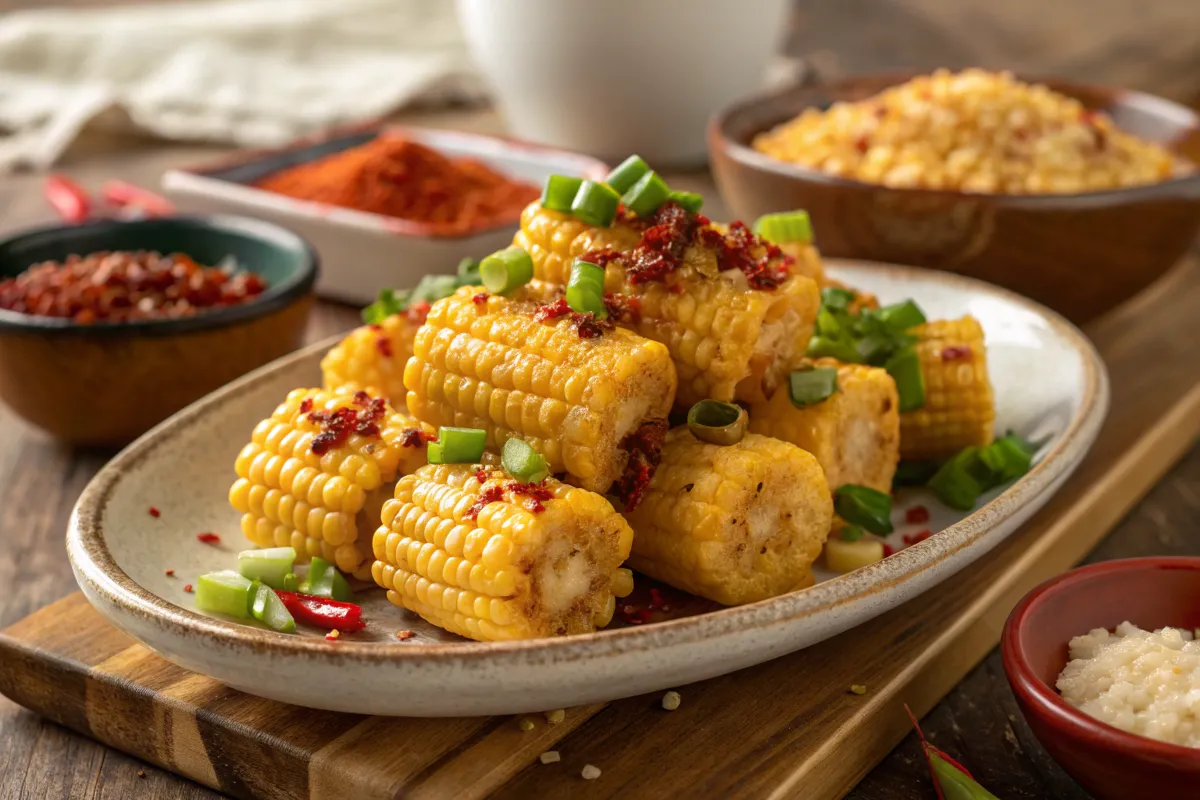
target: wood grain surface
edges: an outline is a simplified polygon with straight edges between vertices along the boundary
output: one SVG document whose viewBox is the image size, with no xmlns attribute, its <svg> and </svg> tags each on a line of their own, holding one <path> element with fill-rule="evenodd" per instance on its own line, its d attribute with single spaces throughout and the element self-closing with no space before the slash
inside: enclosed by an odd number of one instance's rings
<svg viewBox="0 0 1200 800">
<path fill-rule="evenodd" d="M 825 76 L 880 69 L 981 65 L 1131 86 L 1200 105 L 1200 24 L 1193 0 L 1060 0 L 1012 0 L 999 4 L 982 0 L 840 0 L 798 0 L 799 12 L 789 38 L 789 53 L 806 56 Z M 79 491 L 112 453 L 69 450 L 27 427 L 0 406 L 0 542 L 7 556 L 0 561 L 0 627 L 9 624 L 75 590 L 61 541 L 67 517 Z M 0 798 L 212 798 L 217 794 L 48 722 L 0 697 Z M 942 748 L 963 759 L 1002 800 L 1087 797 L 1042 751 L 1019 716 L 994 651 L 922 721 L 927 732 Z M 1194 449 L 1095 551 L 1092 558 L 1200 551 L 1200 449 Z M 66 172 L 94 187 L 111 176 L 154 186 L 165 167 L 190 163 L 222 151 L 203 145 L 166 145 L 148 140 L 95 133 L 84 137 L 70 150 L 62 165 Z M 857 800 L 902 800 L 933 796 L 914 737 L 909 736 L 849 795 Z M 51 218 L 40 197 L 41 175 L 0 178 L 0 230 L 7 232 Z M 310 342 L 351 326 L 358 319 L 355 309 L 325 304 L 318 308 L 310 321 Z M 115 4 L 114 0 L 0 0 L 0 11 L 61 6 L 94 7 Z M 417 121 L 486 130 L 498 123 L 468 110 Z M 713 191 L 706 174 L 671 178 L 697 191 Z M 1136 390 L 1152 394 L 1167 391 L 1150 377 Z M 663 763 L 679 762 L 684 756 L 665 749 L 656 754 Z M 734 730 L 715 736 L 721 742 L 736 738 Z"/>
</svg>

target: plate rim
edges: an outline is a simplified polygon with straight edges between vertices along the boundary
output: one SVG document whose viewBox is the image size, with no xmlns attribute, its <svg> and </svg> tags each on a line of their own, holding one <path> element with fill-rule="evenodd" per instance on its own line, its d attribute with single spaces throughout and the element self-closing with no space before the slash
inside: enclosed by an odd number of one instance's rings
<svg viewBox="0 0 1200 800">
<path fill-rule="evenodd" d="M 341 335 L 311 345 L 265 365 L 202 398 L 144 434 L 107 463 L 83 490 L 71 514 L 67 534 L 67 555 L 81 587 L 100 594 L 104 601 L 154 627 L 279 657 L 293 656 L 382 666 L 442 662 L 464 665 L 542 654 L 556 661 L 608 657 L 637 650 L 672 648 L 792 623 L 916 580 L 966 548 L 978 545 L 988 532 L 1019 513 L 1073 470 L 1093 443 L 1107 415 L 1109 396 L 1107 370 L 1094 345 L 1079 329 L 1056 312 L 1014 292 L 956 273 L 869 261 L 830 258 L 826 266 L 898 276 L 911 275 L 1002 298 L 1043 319 L 1078 356 L 1084 370 L 1081 403 L 1059 440 L 1031 470 L 998 496 L 941 532 L 878 563 L 806 588 L 755 603 L 722 609 L 642 627 L 630 627 L 569 636 L 495 642 L 434 642 L 415 647 L 398 642 L 358 642 L 342 639 L 334 649 L 321 637 L 295 636 L 210 617 L 162 598 L 137 583 L 117 565 L 105 541 L 101 523 L 108 500 L 130 469 L 157 448 L 159 439 L 257 383 L 272 379 L 277 371 L 329 348 Z"/>
</svg>

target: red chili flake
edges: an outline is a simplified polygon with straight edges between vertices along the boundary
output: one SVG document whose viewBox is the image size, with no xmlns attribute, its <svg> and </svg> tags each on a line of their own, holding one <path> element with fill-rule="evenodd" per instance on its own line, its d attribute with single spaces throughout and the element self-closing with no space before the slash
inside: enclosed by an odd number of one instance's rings
<svg viewBox="0 0 1200 800">
<path fill-rule="evenodd" d="M 773 289 L 788 279 L 794 259 L 782 253 L 778 246 L 757 236 L 741 220 L 730 224 L 728 233 L 724 235 L 712 228 L 703 228 L 697 233 L 701 242 L 717 251 L 718 265 L 721 270 L 737 269 L 745 274 L 751 287 L 760 290 Z"/>
<path fill-rule="evenodd" d="M 905 519 L 908 524 L 921 524 L 929 521 L 930 517 L 930 512 L 926 507 L 919 505 L 907 509 L 905 513 Z"/>
<path fill-rule="evenodd" d="M 924 530 L 914 534 L 907 534 L 902 537 L 904 544 L 909 546 L 917 544 L 929 538 L 931 534 L 931 530 Z"/>
<path fill-rule="evenodd" d="M 472 506 L 465 513 L 464 518 L 470 520 L 475 520 L 480 512 L 488 505 L 493 502 L 497 502 L 503 499 L 504 487 L 498 484 L 483 487 Z"/>
<path fill-rule="evenodd" d="M 604 296 L 604 305 L 611 318 L 627 324 L 636 324 L 640 321 L 642 309 L 640 299 L 628 295 L 609 293 Z"/>
<path fill-rule="evenodd" d="M 378 423 L 386 413 L 386 402 L 381 398 L 372 398 L 364 391 L 360 391 L 355 394 L 352 403 L 361 407 L 357 412 L 351 406 L 343 406 L 331 412 L 319 411 L 308 414 L 309 421 L 322 425 L 322 431 L 313 439 L 312 450 L 313 454 L 321 455 L 336 447 L 344 445 L 353 432 L 365 437 L 379 437 L 381 432 Z"/>
<path fill-rule="evenodd" d="M 431 441 L 436 441 L 437 436 L 415 428 L 408 428 L 403 431 L 400 440 L 401 446 L 406 447 L 420 447 Z"/>
<path fill-rule="evenodd" d="M 332 629 L 325 636 L 326 641 L 335 641 L 339 639 L 341 633 L 336 629 Z"/>
<path fill-rule="evenodd" d="M 581 339 L 589 339 L 601 337 L 608 330 L 612 330 L 614 326 L 610 321 L 597 319 L 594 313 L 572 313 L 571 324 Z"/>
<path fill-rule="evenodd" d="M 690 214 L 681 206 L 673 202 L 668 202 L 659 208 L 651 219 L 651 225 L 643 233 L 641 241 L 628 255 L 627 277 L 631 284 L 636 285 L 662 280 L 681 265 L 683 255 L 697 224 L 697 215 Z"/>
<path fill-rule="evenodd" d="M 972 357 L 972 352 L 970 348 L 965 346 L 950 346 L 945 348 L 941 352 L 941 359 L 945 362 L 968 359 Z"/>
<path fill-rule="evenodd" d="M 169 568 L 165 570 L 165 575 L 169 577 L 173 577 L 175 574 L 175 570 L 173 569 L 169 569 Z"/>
<path fill-rule="evenodd" d="M 312 411 L 314 402 L 312 398 L 305 398 L 300 405 L 299 410 L 301 414 L 306 414 Z"/>
<path fill-rule="evenodd" d="M 385 358 L 391 358 L 394 354 L 391 340 L 386 336 L 380 336 L 375 339 L 375 346 L 378 352 Z"/>
<path fill-rule="evenodd" d="M 573 312 L 564 297 L 559 297 L 553 301 L 539 305 L 534 315 L 535 322 L 544 322 L 564 316 Z"/>
<path fill-rule="evenodd" d="M 489 469 L 481 468 L 475 472 L 475 478 L 480 484 L 486 483 L 490 475 Z"/>
<path fill-rule="evenodd" d="M 477 305 L 481 306 L 486 304 L 489 298 L 489 294 L 485 292 L 475 294 L 472 298 L 472 302 Z"/>
<path fill-rule="evenodd" d="M 373 331 L 380 334 L 384 330 L 381 324 L 372 323 L 368 327 Z"/>
<path fill-rule="evenodd" d="M 211 532 L 206 532 L 204 533 L 197 534 L 197 540 L 206 544 L 216 544 L 222 540 L 218 534 Z"/>
<path fill-rule="evenodd" d="M 660 606 L 662 605 L 662 599 L 660 590 L 656 587 L 652 587 L 649 591 L 650 597 L 650 603 L 651 607 Z"/>
<path fill-rule="evenodd" d="M 396 638 L 402 641 L 406 641 L 414 637 L 415 633 L 410 630 L 401 630 L 396 633 Z"/>
<path fill-rule="evenodd" d="M 867 153 L 869 149 L 869 139 L 865 136 L 860 136 L 855 142 L 855 149 L 861 154 Z"/>
<path fill-rule="evenodd" d="M 542 513 L 545 509 L 543 503 L 552 499 L 553 495 L 544 481 L 536 483 L 509 482 L 504 488 L 514 496 L 522 496 L 526 498 L 524 504 L 527 509 L 533 513 Z"/>
<path fill-rule="evenodd" d="M 431 304 L 425 301 L 420 301 L 409 306 L 406 310 L 406 316 L 409 322 L 414 325 L 423 325 L 431 308 Z"/>
<path fill-rule="evenodd" d="M 643 422 L 635 431 L 624 438 L 620 444 L 621 448 L 630 453 L 624 470 L 615 485 L 615 493 L 624 505 L 626 511 L 632 511 L 640 502 L 661 458 L 664 437 L 668 428 L 668 421 L 659 419 Z"/>
<path fill-rule="evenodd" d="M 151 506 L 148 510 L 150 516 L 157 519 L 161 517 L 161 511 L 156 507 Z"/>
<path fill-rule="evenodd" d="M 588 251 L 578 257 L 578 260 L 593 264 L 600 267 L 605 267 L 610 263 L 622 257 L 621 251 L 613 249 L 601 249 Z"/>
<path fill-rule="evenodd" d="M 895 551 L 893 547 L 887 542 L 882 543 L 884 557 L 888 557 L 894 555 Z"/>
<path fill-rule="evenodd" d="M 193 592 L 193 588 L 192 584 L 187 584 L 183 587 L 183 591 L 186 593 L 191 593 Z"/>
</svg>

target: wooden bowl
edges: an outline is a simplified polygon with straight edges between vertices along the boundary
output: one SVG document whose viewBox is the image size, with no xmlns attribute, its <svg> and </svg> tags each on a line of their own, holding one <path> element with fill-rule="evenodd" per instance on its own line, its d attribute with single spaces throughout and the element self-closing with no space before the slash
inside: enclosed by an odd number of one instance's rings
<svg viewBox="0 0 1200 800">
<path fill-rule="evenodd" d="M 1001 643 L 1004 669 L 1022 712 L 1039 741 L 1063 768 L 1100 800 L 1195 797 L 1200 781 L 1200 749 L 1165 743 L 1122 731 L 1087 715 L 1066 703 L 1053 686 L 1068 660 L 1068 640 L 1096 628 L 1112 629 L 1126 620 L 1151 631 L 1168 625 L 1192 630 L 1200 625 L 1200 557 L 1157 557 L 1110 561 L 1075 569 L 1041 584 L 1020 601 L 1007 620 Z"/>
<path fill-rule="evenodd" d="M 280 226 L 230 215 L 97 222 L 32 230 L 0 242 L 0 279 L 16 275 L 34 263 L 103 250 L 151 250 L 186 253 L 199 263 L 212 265 L 231 255 L 241 267 L 261 274 L 269 288 L 252 302 L 181 319 L 81 325 L 66 319 L 42 317 L 0 310 L 0 398 L 25 420 L 72 444 L 110 446 L 125 444 L 178 410 L 246 372 L 296 349 L 301 344 L 319 264 L 315 253 L 305 241 Z"/>
<path fill-rule="evenodd" d="M 769 212 L 801 208 L 809 210 L 823 255 L 922 265 L 963 274 L 1007 287 L 1053 308 L 1076 322 L 1086 321 L 1124 301 L 1156 280 L 1187 251 L 1200 227 L 1200 171 L 1153 185 L 1072 195 L 1009 195 L 892 188 L 834 176 L 769 157 L 750 148 L 752 138 L 810 107 L 826 107 L 837 101 L 858 101 L 911 78 L 913 74 L 856 77 L 824 86 L 794 88 L 744 101 L 713 117 L 709 130 L 710 155 L 717 183 L 736 218 L 750 220 Z M 1187 108 L 1149 94 L 1042 79 L 1049 87 L 1110 115 L 1120 129 L 1170 148 L 1186 164 L 1200 162 L 1200 118 Z"/>
</svg>

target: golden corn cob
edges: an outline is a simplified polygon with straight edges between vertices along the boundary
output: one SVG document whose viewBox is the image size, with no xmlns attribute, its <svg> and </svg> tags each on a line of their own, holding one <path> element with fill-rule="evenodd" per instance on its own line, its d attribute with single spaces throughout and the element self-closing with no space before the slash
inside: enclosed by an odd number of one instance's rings
<svg viewBox="0 0 1200 800">
<path fill-rule="evenodd" d="M 602 330 L 593 338 L 581 338 L 578 314 L 538 321 L 538 303 L 492 295 L 476 303 L 481 287 L 466 287 L 433 305 L 424 326 L 418 331 L 404 377 L 409 413 L 429 425 L 479 428 L 487 431 L 487 446 L 496 451 L 511 437 L 520 436 L 547 459 L 551 473 L 567 472 L 580 487 L 605 493 L 621 475 L 631 457 L 626 439 L 645 423 L 662 423 L 675 395 L 675 372 L 665 346 L 619 328 Z"/>
<path fill-rule="evenodd" d="M 259 547 L 293 546 L 302 562 L 317 555 L 335 564 L 342 571 L 365 580 L 370 577 L 369 536 L 379 522 L 381 505 L 389 498 L 398 474 L 408 473 L 425 463 L 424 440 L 411 432 L 424 429 L 417 422 L 381 403 L 371 405 L 372 398 L 364 392 L 329 392 L 313 389 L 296 389 L 270 416 L 255 427 L 251 442 L 244 447 L 234 464 L 238 478 L 229 492 L 230 503 L 242 514 L 241 528 L 245 536 Z M 314 419 L 313 414 L 337 414 L 339 409 L 349 409 L 342 414 L 362 415 L 361 432 L 350 432 L 344 441 L 319 439 L 331 426 Z"/>
<path fill-rule="evenodd" d="M 989 381 L 983 330 L 976 319 L 966 316 L 959 319 L 929 322 L 910 331 L 919 338 L 916 346 L 925 383 L 925 403 L 921 408 L 900 414 L 900 450 L 902 458 L 910 460 L 930 460 L 946 458 L 971 445 L 985 446 L 994 439 L 995 408 L 992 389 Z"/>
<path fill-rule="evenodd" d="M 847 484 L 861 485 L 889 493 L 899 459 L 900 439 L 900 419 L 895 382 L 884 369 L 856 364 L 842 364 L 832 359 L 816 359 L 813 366 L 838 368 L 838 389 L 832 396 L 821 402 L 799 408 L 793 406 L 787 386 L 781 387 L 769 401 L 753 404 L 749 411 L 749 429 L 754 432 L 779 438 L 813 454 L 823 468 L 831 491 Z"/>
<path fill-rule="evenodd" d="M 631 567 L 683 590 L 729 605 L 753 602 L 813 584 L 812 563 L 819 555 L 832 523 L 832 496 L 820 466 L 812 455 L 782 440 L 749 433 L 733 447 L 708 444 L 695 439 L 685 426 L 668 431 L 661 461 L 641 504 L 626 516 L 635 532 Z"/>
<path fill-rule="evenodd" d="M 403 371 L 408 359 L 412 354 L 412 343 L 421 322 L 405 314 L 397 314 L 388 317 L 378 324 L 362 326 L 351 332 L 321 360 L 323 385 L 326 390 L 349 389 L 373 389 L 383 394 L 392 405 L 403 407 L 405 392 L 403 384 Z"/>
<path fill-rule="evenodd" d="M 797 274 L 806 276 L 816 282 L 819 287 L 824 287 L 826 279 L 819 251 L 813 243 L 783 242 L 778 245 L 782 251 L 795 259 L 795 265 L 793 269 Z"/>
<path fill-rule="evenodd" d="M 632 574 L 619 566 L 628 557 L 634 533 L 603 496 L 549 478 L 542 484 L 516 484 L 504 471 L 472 465 L 428 465 L 399 480 L 394 497 L 383 506 L 382 524 L 374 535 L 372 577 L 394 604 L 405 607 L 435 625 L 473 640 L 492 641 L 584 633 L 610 623 L 617 598 L 632 591 Z M 527 493 L 543 489 L 540 499 Z"/>
<path fill-rule="evenodd" d="M 623 323 L 642 335 L 667 346 L 675 362 L 679 385 L 676 405 L 684 409 L 701 399 L 754 401 L 766 398 L 804 356 L 820 303 L 819 291 L 814 280 L 797 272 L 773 290 L 750 289 L 743 275 L 720 274 L 715 250 L 695 243 L 686 248 L 682 266 L 672 274 L 670 282 L 655 281 L 639 284 L 630 283 L 620 258 L 606 266 L 606 291 L 635 299 L 639 312 Z M 574 259 L 586 252 L 605 249 L 628 252 L 642 239 L 637 229 L 622 221 L 605 230 L 590 226 L 569 215 L 547 210 L 535 202 L 525 209 L 514 243 L 531 253 L 536 280 L 565 286 Z"/>
</svg>

